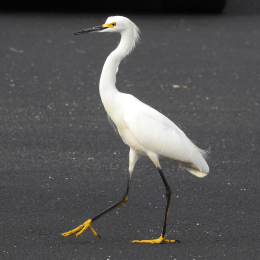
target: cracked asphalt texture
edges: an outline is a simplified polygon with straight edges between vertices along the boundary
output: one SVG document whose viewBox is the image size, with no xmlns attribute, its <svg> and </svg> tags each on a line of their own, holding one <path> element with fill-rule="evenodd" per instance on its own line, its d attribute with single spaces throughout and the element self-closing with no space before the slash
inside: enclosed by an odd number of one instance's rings
<svg viewBox="0 0 260 260">
<path fill-rule="evenodd" d="M 87 14 L 1 13 L 0 33 L 1 37 L 0 99 L 1 207 L 1 238 L 0 251 L 1 259 L 202 259 L 256 259 L 259 255 L 260 175 L 259 171 L 260 109 L 259 70 L 260 54 L 260 16 L 230 16 L 224 15 L 204 16 L 140 14 L 127 15 L 142 31 L 140 44 L 121 64 L 117 78 L 117 86 L 120 91 L 132 94 L 169 117 L 174 122 L 201 148 L 211 148 L 209 162 L 210 174 L 201 180 L 169 163 L 162 163 L 162 168 L 173 192 L 167 229 L 167 238 L 181 240 L 180 244 L 147 245 L 129 243 L 134 239 L 151 239 L 160 237 L 165 203 L 164 186 L 154 165 L 145 157 L 137 162 L 133 175 L 128 201 L 124 206 L 109 213 L 91 225 L 103 239 L 98 239 L 88 230 L 78 238 L 72 236 L 64 238 L 60 234 L 76 227 L 122 198 L 127 180 L 129 149 L 114 132 L 108 121 L 99 96 L 98 83 L 104 60 L 120 41 L 120 36 L 115 34 L 93 34 L 81 36 L 72 36 L 73 32 L 103 23 L 110 14 Z M 188 88 L 173 88 L 172 85 L 182 85 Z"/>
</svg>

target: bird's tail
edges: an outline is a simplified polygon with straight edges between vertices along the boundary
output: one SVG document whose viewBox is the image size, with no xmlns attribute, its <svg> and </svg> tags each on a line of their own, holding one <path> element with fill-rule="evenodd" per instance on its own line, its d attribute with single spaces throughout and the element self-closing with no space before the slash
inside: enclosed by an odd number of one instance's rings
<svg viewBox="0 0 260 260">
<path fill-rule="evenodd" d="M 192 143 L 193 144 L 196 151 L 194 154 L 195 154 L 195 156 L 193 164 L 188 164 L 190 165 L 184 164 L 186 165 L 179 165 L 183 168 L 187 170 L 194 175 L 200 178 L 202 178 L 206 176 L 209 172 L 209 167 L 205 159 L 208 157 L 208 153 L 210 152 L 210 149 L 206 150 L 201 149 L 196 146 L 196 145 Z"/>
<path fill-rule="evenodd" d="M 204 172 L 196 169 L 185 167 L 183 166 L 181 167 L 187 170 L 194 175 L 200 178 L 202 178 L 206 176 L 208 174 Z"/>
</svg>

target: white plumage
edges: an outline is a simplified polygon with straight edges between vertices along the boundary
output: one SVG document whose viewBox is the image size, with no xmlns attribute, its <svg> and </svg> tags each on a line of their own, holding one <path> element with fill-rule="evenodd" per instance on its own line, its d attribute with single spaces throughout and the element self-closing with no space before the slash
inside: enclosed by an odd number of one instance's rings
<svg viewBox="0 0 260 260">
<path fill-rule="evenodd" d="M 117 32 L 121 33 L 121 40 L 118 46 L 108 57 L 103 68 L 100 81 L 100 95 L 105 108 L 108 114 L 117 127 L 119 133 L 124 142 L 130 147 L 137 156 L 149 156 L 158 168 L 160 160 L 169 160 L 174 162 L 199 177 L 203 177 L 209 172 L 209 168 L 204 158 L 206 152 L 195 146 L 187 137 L 182 130 L 177 127 L 172 121 L 162 114 L 151 107 L 145 104 L 133 96 L 119 92 L 115 87 L 117 70 L 120 62 L 134 48 L 135 44 L 139 39 L 139 31 L 136 25 L 127 18 L 118 16 L 114 17 L 109 17 L 105 23 L 108 24 L 115 22 L 116 26 L 100 32 Z M 131 164 L 130 171 L 135 167 Z"/>
<path fill-rule="evenodd" d="M 162 114 L 131 95 L 119 92 L 116 87 L 116 74 L 121 60 L 132 51 L 139 38 L 139 31 L 136 25 L 127 18 L 120 16 L 109 17 L 104 25 L 94 27 L 75 33 L 76 35 L 85 33 L 96 32 L 117 32 L 121 34 L 121 40 L 119 45 L 107 58 L 103 68 L 100 80 L 99 89 L 101 98 L 109 119 L 116 128 L 123 141 L 130 147 L 129 160 L 129 175 L 125 194 L 122 200 L 107 209 L 94 217 L 86 221 L 75 229 L 61 234 L 65 236 L 78 232 L 76 236 L 82 234 L 88 227 L 96 237 L 98 235 L 91 226 L 92 223 L 105 214 L 118 207 L 123 205 L 127 200 L 131 177 L 135 164 L 140 156 L 148 156 L 156 166 L 159 172 L 166 189 L 166 207 L 164 217 L 164 222 L 161 235 L 158 239 L 146 240 L 134 240 L 133 243 L 146 243 L 159 244 L 163 242 L 174 243 L 179 240 L 166 240 L 166 226 L 172 192 L 162 171 L 159 161 L 164 160 L 171 161 L 190 172 L 198 177 L 204 177 L 209 172 L 209 168 L 205 160 L 206 151 L 200 149 L 189 140 L 182 130 L 177 127 L 172 121 Z"/>
</svg>

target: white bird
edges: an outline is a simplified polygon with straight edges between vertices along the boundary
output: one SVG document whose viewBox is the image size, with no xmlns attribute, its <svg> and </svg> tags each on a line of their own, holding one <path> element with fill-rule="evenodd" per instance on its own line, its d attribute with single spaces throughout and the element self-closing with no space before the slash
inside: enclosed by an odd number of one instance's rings
<svg viewBox="0 0 260 260">
<path fill-rule="evenodd" d="M 99 236 L 90 225 L 103 215 L 116 208 L 124 204 L 127 200 L 131 177 L 136 163 L 140 156 L 145 156 L 150 158 L 157 168 L 164 184 L 166 189 L 166 206 L 161 236 L 157 239 L 149 240 L 134 240 L 133 243 L 146 243 L 159 244 L 163 242 L 173 243 L 179 240 L 166 240 L 166 225 L 172 192 L 162 171 L 160 164 L 160 160 L 172 161 L 174 163 L 200 178 L 205 176 L 209 173 L 209 168 L 204 158 L 207 152 L 195 146 L 180 128 L 179 128 L 169 119 L 158 111 L 147 105 L 131 95 L 119 92 L 116 87 L 116 76 L 120 62 L 132 51 L 139 39 L 139 29 L 132 21 L 125 17 L 119 16 L 109 17 L 103 25 L 94 27 L 75 33 L 77 35 L 94 32 L 116 32 L 121 34 L 121 40 L 117 48 L 109 55 L 104 64 L 100 80 L 99 89 L 102 102 L 110 120 L 115 124 L 116 128 L 124 143 L 130 147 L 129 160 L 129 175 L 126 190 L 122 200 L 107 209 L 91 219 L 88 220 L 75 229 L 62 234 L 64 237 L 77 232 L 76 236 L 80 235 L 88 228 L 92 231 L 95 236 Z"/>
</svg>

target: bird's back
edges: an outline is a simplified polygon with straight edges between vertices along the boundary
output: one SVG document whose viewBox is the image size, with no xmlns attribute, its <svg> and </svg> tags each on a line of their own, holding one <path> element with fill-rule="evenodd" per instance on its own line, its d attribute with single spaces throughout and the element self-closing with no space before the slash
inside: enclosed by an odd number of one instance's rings
<svg viewBox="0 0 260 260">
<path fill-rule="evenodd" d="M 199 177 L 203 177 L 208 173 L 209 168 L 204 158 L 206 153 L 191 142 L 184 132 L 165 116 L 156 110 L 142 102 L 133 96 L 132 95 L 120 93 L 121 106 L 121 116 L 122 114 L 121 122 L 124 121 L 124 125 L 121 124 L 118 130 L 124 142 L 134 149 L 138 153 L 145 156 L 148 152 L 152 152 L 158 155 L 159 159 L 164 160 L 172 161 Z"/>
</svg>

